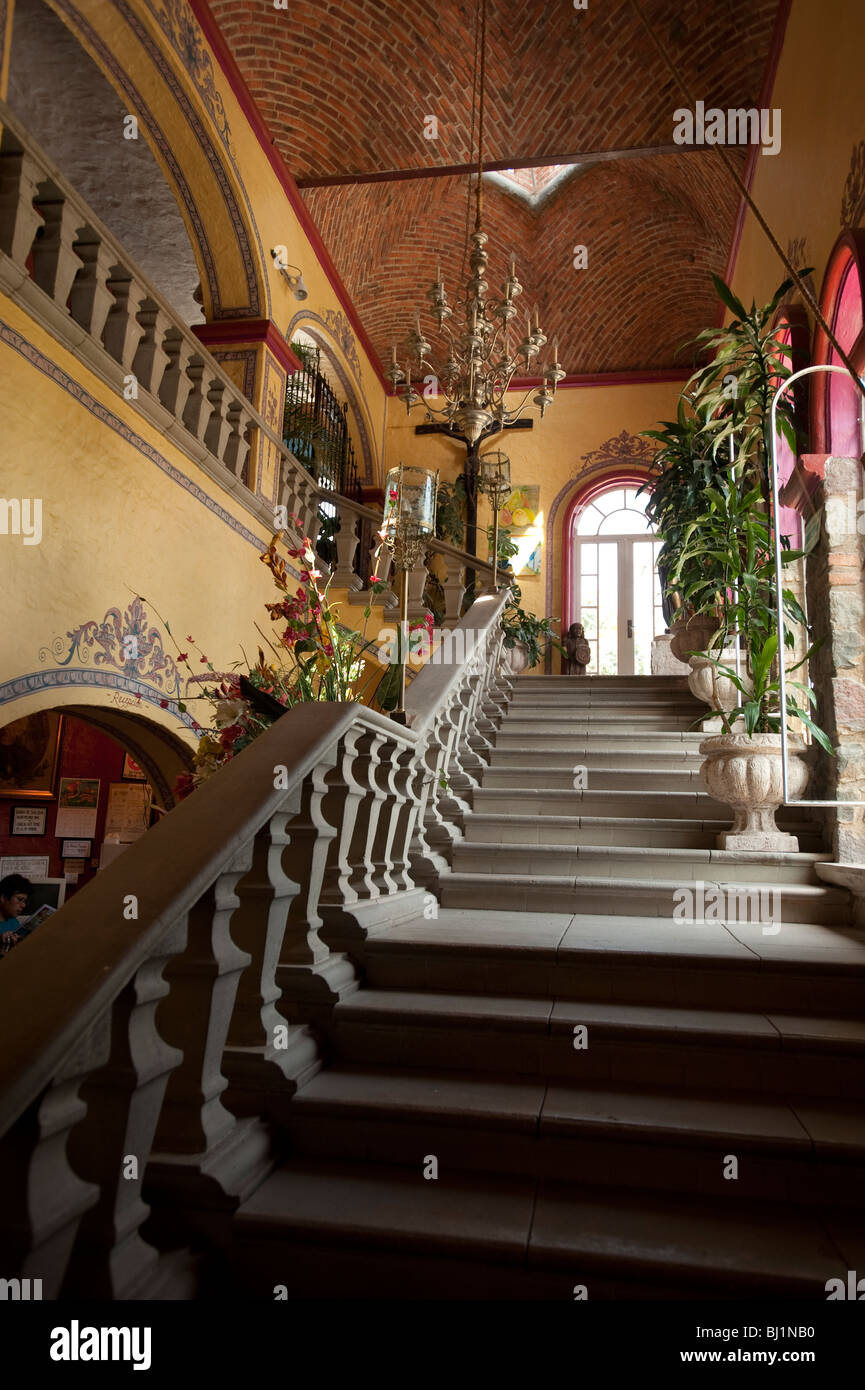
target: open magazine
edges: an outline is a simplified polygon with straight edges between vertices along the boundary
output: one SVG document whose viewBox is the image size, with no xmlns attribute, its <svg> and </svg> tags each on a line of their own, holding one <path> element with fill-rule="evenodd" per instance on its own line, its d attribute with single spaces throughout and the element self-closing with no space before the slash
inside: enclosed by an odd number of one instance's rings
<svg viewBox="0 0 865 1390">
<path fill-rule="evenodd" d="M 32 933 L 39 925 L 56 912 L 55 908 L 49 904 L 44 904 L 39 908 L 24 921 L 21 924 L 17 930 L 17 933 L 22 939 Z"/>
</svg>

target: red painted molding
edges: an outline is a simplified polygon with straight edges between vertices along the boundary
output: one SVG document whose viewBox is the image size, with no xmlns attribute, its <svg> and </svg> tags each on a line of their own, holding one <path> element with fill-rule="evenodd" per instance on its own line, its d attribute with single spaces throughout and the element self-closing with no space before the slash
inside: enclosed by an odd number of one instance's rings
<svg viewBox="0 0 865 1390">
<path fill-rule="evenodd" d="M 337 298 L 342 306 L 382 388 L 386 390 L 387 386 L 377 354 L 334 263 L 306 206 L 288 167 L 280 154 L 206 0 L 189 0 L 190 6 L 252 130 L 266 155 Z"/>
<path fill-rule="evenodd" d="M 208 349 L 223 347 L 229 344 L 261 342 L 265 343 L 290 376 L 304 365 L 272 320 L 236 320 L 220 320 L 208 324 L 194 325 L 191 330 Z"/>
<path fill-rule="evenodd" d="M 785 38 L 787 26 L 792 8 L 792 0 L 780 0 L 775 22 L 760 95 L 757 103 L 758 109 L 769 108 L 771 101 Z M 744 228 L 748 206 L 745 198 L 741 196 L 724 278 L 728 285 L 732 283 Z M 749 152 L 744 179 L 745 185 L 750 194 L 757 167 L 757 160 L 761 157 L 761 146 L 752 145 Z M 726 313 L 722 304 L 717 325 L 722 327 Z"/>
</svg>

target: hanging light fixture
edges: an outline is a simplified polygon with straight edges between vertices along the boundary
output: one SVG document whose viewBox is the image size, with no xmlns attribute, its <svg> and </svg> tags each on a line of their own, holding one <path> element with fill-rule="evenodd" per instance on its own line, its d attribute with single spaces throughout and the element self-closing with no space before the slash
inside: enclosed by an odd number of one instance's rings
<svg viewBox="0 0 865 1390">
<path fill-rule="evenodd" d="M 511 324 L 519 315 L 515 301 L 524 289 L 516 275 L 515 257 L 511 256 L 508 276 L 502 286 L 502 298 L 488 298 L 486 235 L 482 227 L 482 195 L 486 30 L 486 0 L 480 0 L 479 81 L 474 82 L 478 93 L 478 153 L 475 217 L 469 260 L 471 275 L 456 306 L 464 320 L 464 328 L 452 328 L 449 321 L 455 313 L 448 301 L 440 265 L 427 298 L 440 332 L 447 340 L 447 360 L 437 365 L 429 356 L 433 349 L 422 332 L 419 312 L 415 317 L 415 328 L 409 335 L 405 370 L 399 365 L 395 343 L 387 375 L 408 411 L 422 402 L 431 416 L 438 416 L 473 445 L 495 423 L 501 428 L 521 417 L 534 387 L 528 390 L 520 403 L 512 407 L 505 406 L 505 396 L 517 371 L 526 376 L 548 340 L 540 327 L 537 307 L 525 316 L 525 333 Z M 541 370 L 542 386 L 532 399 L 542 418 L 548 405 L 553 401 L 557 385 L 566 375 L 558 361 L 558 343 L 555 339 L 551 359 Z M 412 378 L 434 376 L 445 407 L 434 407 L 412 390 Z"/>
<path fill-rule="evenodd" d="M 501 450 L 495 450 L 481 456 L 481 465 L 478 483 L 480 490 L 489 498 L 493 513 L 493 566 L 492 587 L 496 589 L 498 582 L 498 553 L 499 513 L 511 490 L 510 469 L 510 459 Z"/>
</svg>

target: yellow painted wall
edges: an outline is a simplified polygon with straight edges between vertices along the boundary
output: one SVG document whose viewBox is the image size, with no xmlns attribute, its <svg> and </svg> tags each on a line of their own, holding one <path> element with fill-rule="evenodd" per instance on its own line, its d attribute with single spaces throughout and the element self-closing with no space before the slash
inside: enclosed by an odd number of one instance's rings
<svg viewBox="0 0 865 1390">
<path fill-rule="evenodd" d="M 815 267 L 815 289 L 818 294 L 829 254 L 842 229 L 841 216 L 842 197 L 854 147 L 865 138 L 865 108 L 862 101 L 862 55 L 865 50 L 865 8 L 855 0 L 796 0 L 791 9 L 771 104 L 781 110 L 781 151 L 775 156 L 759 155 L 751 194 L 785 252 L 791 239 L 806 238 L 806 264 Z M 765 302 L 788 273 L 749 209 L 733 277 L 733 287 L 739 296 Z"/>
<path fill-rule="evenodd" d="M 259 551 L 204 505 L 16 350 L 0 340 L 0 379 L 3 383 L 4 425 L 0 441 L 0 492 L 6 497 L 43 499 L 43 538 L 39 545 L 25 545 L 21 536 L 0 534 L 0 588 L 5 600 L 0 634 L 0 683 L 58 667 L 54 660 L 39 658 L 42 650 L 89 620 L 101 622 L 110 607 L 126 608 L 137 592 L 149 601 L 152 619 L 160 611 L 185 649 L 191 633 L 218 670 L 228 670 L 241 656 L 241 644 L 253 659 L 260 639 L 253 624 L 270 625 L 262 604 L 277 597 L 269 572 L 258 558 Z M 143 420 L 136 410 L 86 369 L 12 302 L 0 295 L 0 317 L 156 449 L 187 478 L 267 546 L 269 532 L 210 477 Z M 44 691 L 0 704 L 0 725 L 57 702 L 57 695 Z M 194 742 L 178 718 L 152 704 L 137 706 L 131 697 L 128 705 Z M 119 704 L 104 691 L 77 687 L 68 694 L 76 703 Z M 167 653 L 176 654 L 170 640 L 164 640 Z M 205 716 L 208 706 L 190 705 Z M 192 656 L 197 671 L 207 670 Z"/>
</svg>

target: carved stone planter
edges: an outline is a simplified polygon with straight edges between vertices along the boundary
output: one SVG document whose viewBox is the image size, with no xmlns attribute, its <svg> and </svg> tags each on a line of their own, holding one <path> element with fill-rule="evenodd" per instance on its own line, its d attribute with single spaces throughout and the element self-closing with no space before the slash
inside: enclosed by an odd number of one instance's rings
<svg viewBox="0 0 865 1390">
<path fill-rule="evenodd" d="M 720 625 L 717 618 L 711 614 L 691 615 L 685 622 L 680 617 L 674 622 L 670 649 L 675 657 L 684 662 L 688 662 L 690 652 L 705 651 L 709 642 Z"/>
<path fill-rule="evenodd" d="M 717 667 L 703 657 L 689 657 L 690 673 L 687 680 L 689 688 L 696 698 L 704 702 L 714 711 L 729 711 L 735 709 L 740 702 L 740 695 L 735 685 L 729 677 L 719 672 Z M 735 653 L 725 651 L 719 658 L 732 669 L 735 667 Z M 742 682 L 749 687 L 747 679 Z"/>
<path fill-rule="evenodd" d="M 700 742 L 700 751 L 704 758 L 700 773 L 705 787 L 714 798 L 730 806 L 734 813 L 733 827 L 718 836 L 718 846 L 725 850 L 798 852 L 798 839 L 777 829 L 775 815 L 783 800 L 781 735 L 770 733 L 747 734 L 734 733 L 713 736 Z M 805 751 L 802 741 L 791 734 L 788 739 L 789 756 L 788 769 L 790 798 L 799 798 L 808 781 L 808 768 L 801 758 Z"/>
<path fill-rule="evenodd" d="M 529 653 L 524 643 L 517 641 L 513 648 L 503 648 L 502 655 L 511 676 L 518 677 L 529 667 Z"/>
</svg>

